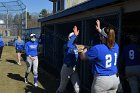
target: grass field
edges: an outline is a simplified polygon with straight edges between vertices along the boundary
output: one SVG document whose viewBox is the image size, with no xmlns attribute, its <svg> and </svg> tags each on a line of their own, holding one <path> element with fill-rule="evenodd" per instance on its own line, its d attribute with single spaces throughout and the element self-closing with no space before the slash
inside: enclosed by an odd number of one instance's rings
<svg viewBox="0 0 140 93">
<path fill-rule="evenodd" d="M 2 57 L 2 61 L 0 63 L 0 93 L 55 93 L 56 90 L 59 84 L 59 81 L 52 75 L 48 73 L 44 70 L 41 68 L 40 67 L 38 73 L 39 71 L 38 86 L 39 84 L 38 88 L 35 88 L 33 85 L 33 75 L 31 72 L 29 75 L 29 79 L 30 83 L 29 84 L 25 84 L 24 81 L 24 74 L 26 69 L 26 65 L 24 60 L 22 58 L 21 62 L 22 64 L 21 66 L 17 65 L 16 61 L 17 57 L 16 58 L 15 48 L 11 46 L 5 46 L 3 50 Z M 64 93 L 70 93 L 65 91 Z"/>
</svg>

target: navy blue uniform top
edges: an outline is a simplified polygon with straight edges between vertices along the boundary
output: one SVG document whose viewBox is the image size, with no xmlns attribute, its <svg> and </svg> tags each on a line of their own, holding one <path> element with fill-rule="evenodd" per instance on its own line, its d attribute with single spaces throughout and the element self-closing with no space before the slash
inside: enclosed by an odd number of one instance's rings
<svg viewBox="0 0 140 93">
<path fill-rule="evenodd" d="M 76 65 L 76 61 L 78 60 L 78 51 L 75 44 L 73 44 L 76 38 L 76 35 L 73 35 L 67 43 L 68 44 L 64 45 L 65 50 L 64 55 L 64 62 L 67 66 L 71 66 L 72 67 Z"/>
<path fill-rule="evenodd" d="M 4 43 L 2 37 L 0 35 L 0 47 L 3 47 L 4 45 Z"/>
<path fill-rule="evenodd" d="M 119 48 L 117 44 L 115 43 L 114 47 L 111 49 L 110 49 L 104 44 L 99 44 L 94 46 L 89 49 L 86 53 L 87 58 L 91 61 L 89 62 L 92 62 L 92 73 L 95 75 L 104 76 L 108 76 L 116 74 L 118 72 L 116 64 L 117 64 L 117 60 L 119 52 Z M 95 61 L 96 59 L 96 63 Z"/>
<path fill-rule="evenodd" d="M 25 44 L 25 48 L 26 54 L 28 57 L 29 55 L 32 56 L 37 56 L 38 54 L 37 50 L 38 46 L 38 42 L 37 41 L 33 42 L 29 41 Z"/>
<path fill-rule="evenodd" d="M 134 44 L 130 44 L 126 46 L 123 53 L 124 59 L 124 61 L 127 67 L 128 66 L 140 65 L 140 50 L 139 52 L 140 46 L 135 44 Z"/>
<path fill-rule="evenodd" d="M 23 50 L 24 48 L 24 41 L 22 40 L 18 41 L 20 40 L 16 40 L 14 44 L 16 48 L 16 49 Z"/>
</svg>

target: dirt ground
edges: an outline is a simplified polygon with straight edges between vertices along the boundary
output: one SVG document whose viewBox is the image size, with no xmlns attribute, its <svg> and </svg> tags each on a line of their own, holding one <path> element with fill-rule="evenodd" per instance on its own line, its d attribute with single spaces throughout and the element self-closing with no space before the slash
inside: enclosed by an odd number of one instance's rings
<svg viewBox="0 0 140 93">
<path fill-rule="evenodd" d="M 31 72 L 29 75 L 29 79 L 30 83 L 29 84 L 25 84 L 24 81 L 24 75 L 26 68 L 26 66 L 25 61 L 21 60 L 22 65 L 21 66 L 17 65 L 16 60 L 16 55 L 14 47 L 10 46 L 5 46 L 2 54 L 2 61 L 0 63 L 0 93 L 55 93 L 56 90 L 59 84 L 59 81 L 52 75 L 48 73 L 44 70 L 41 68 L 39 68 L 39 73 L 38 86 L 39 84 L 38 88 L 35 88 L 33 85 L 33 75 Z M 68 92 L 63 92 L 66 93 L 70 93 Z"/>
</svg>

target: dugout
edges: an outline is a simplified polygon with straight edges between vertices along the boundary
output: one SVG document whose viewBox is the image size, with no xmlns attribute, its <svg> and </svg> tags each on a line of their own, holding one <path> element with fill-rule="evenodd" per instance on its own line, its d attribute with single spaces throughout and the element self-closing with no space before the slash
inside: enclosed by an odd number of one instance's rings
<svg viewBox="0 0 140 93">
<path fill-rule="evenodd" d="M 45 64 L 49 65 L 49 69 L 50 67 L 54 69 L 56 70 L 50 71 L 56 74 L 56 76 L 59 76 L 59 73 L 58 73 L 61 69 L 61 67 L 63 63 L 63 46 L 66 42 L 68 38 L 67 38 L 69 34 L 72 30 L 74 28 L 71 28 L 75 25 L 77 25 L 81 31 L 81 21 L 75 21 L 77 22 L 63 23 L 57 23 L 45 26 L 43 26 L 45 27 L 41 29 L 43 29 L 42 34 L 44 34 L 44 37 L 45 39 L 43 43 L 44 57 L 45 60 L 43 61 L 46 61 Z M 77 39 L 77 42 L 80 42 L 80 39 Z"/>
<path fill-rule="evenodd" d="M 135 11 L 128 13 L 124 14 L 122 20 L 123 24 L 122 29 L 123 33 L 122 34 L 123 40 L 127 42 L 125 42 L 124 41 L 123 46 L 127 45 L 129 42 L 129 35 L 133 34 L 134 35 L 139 39 L 140 39 L 140 35 L 139 37 L 140 33 L 140 17 L 139 19 L 140 13 L 140 9 L 139 11 Z M 140 42 L 136 42 L 139 43 L 140 45 Z"/>
<path fill-rule="evenodd" d="M 44 18 L 40 19 L 42 32 L 44 36 L 44 42 L 43 46 L 44 52 L 44 62 L 42 62 L 44 67 L 54 73 L 56 76 L 60 76 L 59 73 L 61 69 L 61 67 L 63 63 L 63 46 L 67 39 L 68 34 L 73 31 L 72 30 L 73 25 L 77 25 L 79 30 L 80 30 L 80 34 L 77 39 L 76 42 L 80 44 L 84 44 L 90 46 L 100 43 L 99 39 L 98 34 L 95 30 L 95 21 L 97 18 L 101 20 L 101 27 L 107 26 L 109 25 L 113 26 L 116 30 L 116 41 L 120 46 L 121 51 L 126 44 L 126 37 L 125 39 L 126 34 L 130 32 L 135 32 L 133 31 L 129 31 L 130 27 L 138 29 L 134 31 L 136 31 L 138 34 L 140 29 L 140 24 L 139 22 L 140 18 L 138 17 L 140 14 L 140 1 L 138 0 L 103 0 L 102 2 L 98 0 L 90 0 L 90 1 L 83 3 L 68 9 L 62 11 Z M 84 62 L 80 60 L 79 59 L 78 66 L 78 71 L 80 78 L 82 90 L 83 91 L 85 90 L 90 92 L 91 84 L 93 79 L 93 75 L 91 73 L 91 66 L 89 62 Z"/>
</svg>

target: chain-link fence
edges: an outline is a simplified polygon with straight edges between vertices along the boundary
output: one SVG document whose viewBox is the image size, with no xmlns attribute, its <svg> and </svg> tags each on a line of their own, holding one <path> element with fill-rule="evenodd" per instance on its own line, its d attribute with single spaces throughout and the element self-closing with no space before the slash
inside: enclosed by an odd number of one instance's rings
<svg viewBox="0 0 140 93">
<path fill-rule="evenodd" d="M 27 22 L 26 18 L 27 20 L 26 12 L 27 14 L 26 10 L 26 6 L 19 0 L 15 0 L 17 1 L 5 1 L 1 2 L 0 0 L 0 22 L 1 20 L 0 27 L 0 35 L 2 35 L 5 43 L 7 45 L 12 45 L 13 42 L 15 38 L 19 35 L 21 36 L 22 30 L 26 28 L 27 26 Z"/>
</svg>

